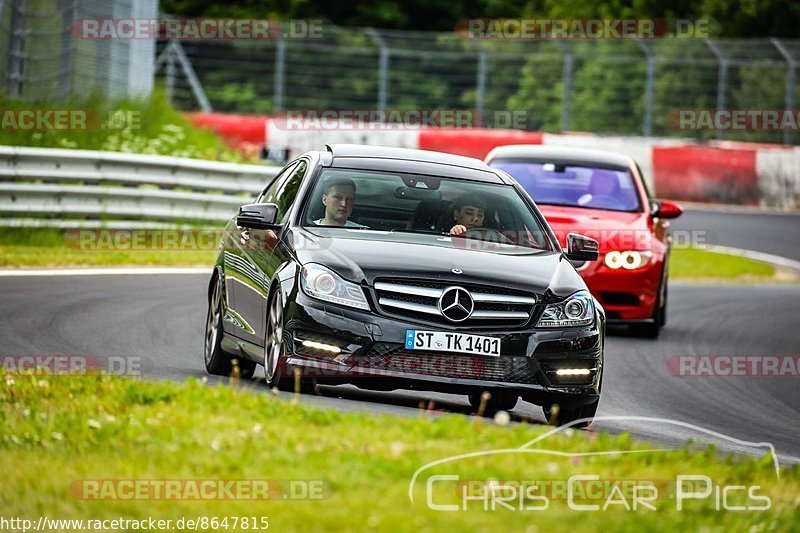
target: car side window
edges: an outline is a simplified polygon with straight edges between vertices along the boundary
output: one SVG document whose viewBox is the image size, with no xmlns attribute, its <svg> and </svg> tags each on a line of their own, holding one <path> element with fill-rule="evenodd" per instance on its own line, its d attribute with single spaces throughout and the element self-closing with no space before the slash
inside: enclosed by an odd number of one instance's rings
<svg viewBox="0 0 800 533">
<path fill-rule="evenodd" d="M 288 177 L 297 165 L 298 164 L 294 163 L 288 166 L 276 175 L 276 176 L 259 196 L 256 203 L 268 203 L 271 201 L 265 198 L 274 196 L 280 186 Z"/>
<path fill-rule="evenodd" d="M 308 169 L 308 161 L 302 159 L 286 176 L 277 183 L 274 191 L 268 190 L 265 194 L 262 203 L 273 203 L 277 205 L 278 209 L 277 219 L 279 223 L 283 223 L 295 200 L 302 181 L 305 177 Z"/>
</svg>

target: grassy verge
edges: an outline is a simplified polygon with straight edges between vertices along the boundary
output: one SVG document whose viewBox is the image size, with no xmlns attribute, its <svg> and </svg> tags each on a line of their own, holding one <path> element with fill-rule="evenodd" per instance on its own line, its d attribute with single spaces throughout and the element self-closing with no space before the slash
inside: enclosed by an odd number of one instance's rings
<svg viewBox="0 0 800 533">
<path fill-rule="evenodd" d="M 732 281 L 764 281 L 773 278 L 777 272 L 773 265 L 747 258 L 722 253 L 718 253 L 690 247 L 674 247 L 670 259 L 670 279 L 698 280 L 703 279 L 722 279 Z"/>
<path fill-rule="evenodd" d="M 245 158 L 226 144 L 220 137 L 210 130 L 196 128 L 174 108 L 170 105 L 162 91 L 156 91 L 150 99 L 142 101 L 137 100 L 110 102 L 97 97 L 71 102 L 30 104 L 17 101 L 0 101 L 0 108 L 7 110 L 22 110 L 34 108 L 40 110 L 56 109 L 61 110 L 84 110 L 97 120 L 87 121 L 88 129 L 35 131 L 4 129 L 0 130 L 0 144 L 11 146 L 97 150 L 172 156 L 245 163 Z"/>
<path fill-rule="evenodd" d="M 186 242 L 187 246 L 172 250 L 144 249 L 107 249 L 97 237 L 91 240 L 90 246 L 82 246 L 78 237 L 72 238 L 71 234 L 48 228 L 37 229 L 25 228 L 15 229 L 0 229 L 0 268 L 37 267 L 69 267 L 88 266 L 99 267 L 122 266 L 209 266 L 213 264 L 216 253 L 216 242 L 195 240 Z M 203 245 L 197 245 L 192 249 L 192 243 Z M 92 238 L 97 234 L 89 233 Z M 108 241 L 110 247 L 114 242 Z"/>
<path fill-rule="evenodd" d="M 145 250 L 82 249 L 58 230 L 46 229 L 0 229 L 0 267 L 29 267 L 106 266 L 141 266 L 153 265 L 176 266 L 205 266 L 213 263 L 216 249 Z M 672 252 L 670 263 L 670 280 L 689 280 L 716 279 L 734 281 L 767 281 L 775 276 L 775 269 L 772 265 L 746 258 L 711 252 L 694 248 L 676 247 Z"/>
<path fill-rule="evenodd" d="M 65 519 L 220 517 L 268 517 L 270 529 L 315 531 L 330 530 L 420 531 L 461 529 L 468 530 L 523 530 L 535 523 L 536 530 L 549 530 L 569 523 L 573 529 L 677 530 L 790 530 L 796 525 L 800 470 L 784 468 L 778 481 L 771 460 L 722 457 L 713 449 L 603 455 L 502 454 L 478 456 L 424 470 L 412 489 L 414 504 L 408 499 L 409 483 L 416 470 L 429 462 L 463 453 L 516 448 L 550 429 L 523 424 L 504 427 L 455 415 L 431 416 L 422 410 L 416 419 L 340 412 L 309 407 L 300 401 L 223 386 L 209 388 L 192 379 L 183 384 L 142 382 L 114 376 L 36 377 L 17 374 L 0 382 L 0 457 L 6 466 L 0 492 L 3 514 L 36 520 L 40 516 Z M 426 484 L 432 474 L 458 475 L 460 481 L 508 480 L 548 481 L 549 506 L 542 510 L 484 509 L 481 501 L 468 501 L 467 511 L 439 512 L 426 506 Z M 281 491 L 269 493 L 274 499 L 244 500 L 125 499 L 119 480 L 166 480 L 282 480 Z M 660 491 L 653 507 L 627 510 L 619 501 L 604 511 L 575 511 L 555 488 L 574 475 L 596 475 L 605 482 L 652 484 Z M 684 509 L 678 512 L 673 483 L 682 474 L 706 475 L 717 485 L 761 486 L 755 492 L 770 499 L 770 510 L 733 512 L 715 509 L 714 497 L 684 502 Z M 647 450 L 651 447 L 622 436 L 568 431 L 538 443 L 535 448 L 571 453 Z M 458 503 L 455 482 L 436 481 L 431 493 L 436 504 Z M 306 486 L 322 486 L 313 499 L 283 499 L 288 487 Z M 604 505 L 610 489 L 594 495 L 590 489 L 576 494 L 575 503 Z M 762 505 L 739 493 L 729 499 L 729 505 Z M 82 499 L 88 488 L 102 486 L 99 500 Z M 541 507 L 544 500 L 522 499 L 523 506 Z M 489 493 L 473 487 L 472 495 Z"/>
</svg>

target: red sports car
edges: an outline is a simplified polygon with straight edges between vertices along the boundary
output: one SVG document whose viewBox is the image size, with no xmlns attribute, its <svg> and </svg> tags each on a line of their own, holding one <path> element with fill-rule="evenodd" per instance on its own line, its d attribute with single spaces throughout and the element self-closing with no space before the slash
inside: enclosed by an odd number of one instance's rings
<svg viewBox="0 0 800 533">
<path fill-rule="evenodd" d="M 600 261 L 574 263 L 593 294 L 605 308 L 609 324 L 627 324 L 635 334 L 655 339 L 666 322 L 668 271 L 668 263 L 671 239 L 668 233 L 669 219 L 679 217 L 683 209 L 675 203 L 654 200 L 648 190 L 639 167 L 631 157 L 604 151 L 570 147 L 523 145 L 509 145 L 496 148 L 487 155 L 486 161 L 490 166 L 503 170 L 517 180 L 538 205 L 564 247 L 568 233 L 575 232 L 597 239 L 600 245 Z"/>
</svg>

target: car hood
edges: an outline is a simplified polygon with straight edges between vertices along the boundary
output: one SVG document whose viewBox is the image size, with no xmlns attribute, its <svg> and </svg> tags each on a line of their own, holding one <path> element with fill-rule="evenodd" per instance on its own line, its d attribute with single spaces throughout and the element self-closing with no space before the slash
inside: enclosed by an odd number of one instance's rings
<svg viewBox="0 0 800 533">
<path fill-rule="evenodd" d="M 650 217 L 643 213 L 622 212 L 605 210 L 558 206 L 538 205 L 563 247 L 566 245 L 567 234 L 573 232 L 585 235 L 598 241 L 601 254 L 612 250 L 651 249 L 653 236 L 653 230 Z"/>
<path fill-rule="evenodd" d="M 360 284 L 365 283 L 372 285 L 376 278 L 390 277 L 484 284 L 544 294 L 548 289 L 558 296 L 566 295 L 586 287 L 581 278 L 561 253 L 509 246 L 505 252 L 464 249 L 464 239 L 434 235 L 356 230 L 337 228 L 292 228 L 292 235 L 298 260 L 301 264 L 318 263 L 329 267 L 345 278 Z M 454 268 L 460 270 L 461 274 L 453 273 Z"/>
</svg>

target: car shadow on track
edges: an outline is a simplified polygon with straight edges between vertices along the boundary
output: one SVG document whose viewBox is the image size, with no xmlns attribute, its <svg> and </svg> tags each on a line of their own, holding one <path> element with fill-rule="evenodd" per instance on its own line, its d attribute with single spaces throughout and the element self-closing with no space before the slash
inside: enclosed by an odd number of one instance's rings
<svg viewBox="0 0 800 533">
<path fill-rule="evenodd" d="M 295 398 L 322 407 L 331 407 L 347 411 L 374 412 L 378 414 L 398 414 L 404 416 L 455 414 L 473 417 L 477 414 L 463 396 L 422 391 L 408 391 L 404 390 L 380 391 L 361 389 L 352 385 L 327 385 L 321 384 L 314 387 L 313 391 L 294 392 L 281 391 L 277 393 L 279 398 Z M 545 425 L 543 418 L 537 418 L 539 408 L 520 400 L 515 408 L 509 413 L 511 422 Z M 266 387 L 263 377 L 237 381 L 238 386 L 259 393 L 273 393 Z M 233 384 L 233 379 L 225 377 L 208 376 L 203 371 L 192 374 L 199 379 L 207 377 L 209 385 L 224 384 Z M 494 413 L 486 413 L 482 416 L 486 418 L 494 418 Z"/>
</svg>

